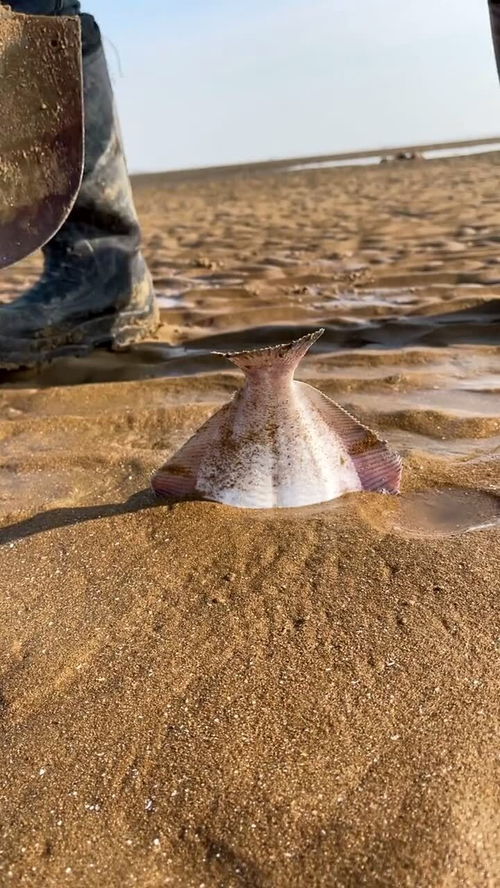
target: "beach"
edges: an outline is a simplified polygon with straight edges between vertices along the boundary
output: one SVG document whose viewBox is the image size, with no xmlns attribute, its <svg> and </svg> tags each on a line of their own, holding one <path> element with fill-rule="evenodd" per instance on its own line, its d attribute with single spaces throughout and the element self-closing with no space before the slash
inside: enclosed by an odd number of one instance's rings
<svg viewBox="0 0 500 888">
<path fill-rule="evenodd" d="M 133 184 L 147 258 L 160 300 L 162 324 L 155 336 L 123 353 L 100 352 L 0 376 L 0 547 L 2 643 L 0 647 L 1 796 L 0 884 L 27 886 L 222 888 L 494 888 L 500 880 L 498 665 L 500 566 L 500 153 L 332 169 L 137 177 Z M 242 374 L 219 353 L 289 341 L 322 326 L 326 329 L 296 373 L 382 435 L 404 458 L 401 496 L 361 493 L 298 510 L 242 510 L 203 501 L 162 502 L 149 489 L 150 475 L 242 385 Z M 41 264 L 38 254 L 0 273 L 0 300 L 9 301 L 34 279 Z"/>
</svg>

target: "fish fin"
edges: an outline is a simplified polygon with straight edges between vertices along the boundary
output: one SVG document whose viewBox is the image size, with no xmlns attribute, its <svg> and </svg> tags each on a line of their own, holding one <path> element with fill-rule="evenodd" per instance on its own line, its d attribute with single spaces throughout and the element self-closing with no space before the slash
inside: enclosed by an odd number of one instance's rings
<svg viewBox="0 0 500 888">
<path fill-rule="evenodd" d="M 182 498 L 196 493 L 198 476 L 200 465 L 204 457 L 219 433 L 231 403 L 224 406 L 208 419 L 182 447 L 165 463 L 154 473 L 151 479 L 151 486 L 158 495 L 167 497 Z"/>
<path fill-rule="evenodd" d="M 292 374 L 302 358 L 324 332 L 324 328 L 322 328 L 289 343 L 247 351 L 226 353 L 215 352 L 225 357 L 245 372 L 267 368 L 287 367 Z"/>
<path fill-rule="evenodd" d="M 339 405 L 318 390 L 305 383 L 295 382 L 324 420 L 340 438 L 353 463 L 364 490 L 394 493 L 399 493 L 402 471 L 402 460 L 398 453 L 392 450 L 377 434 L 357 420 Z"/>
</svg>

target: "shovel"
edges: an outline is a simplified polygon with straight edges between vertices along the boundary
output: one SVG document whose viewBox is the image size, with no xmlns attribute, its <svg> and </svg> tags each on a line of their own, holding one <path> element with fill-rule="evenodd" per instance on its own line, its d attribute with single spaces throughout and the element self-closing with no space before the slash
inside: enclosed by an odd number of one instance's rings
<svg viewBox="0 0 500 888">
<path fill-rule="evenodd" d="M 0 268 L 18 261 L 46 243 L 63 224 L 77 196 L 83 172 L 83 109 L 80 23 L 78 17 L 24 15 L 12 13 L 9 8 L 0 3 Z"/>
</svg>

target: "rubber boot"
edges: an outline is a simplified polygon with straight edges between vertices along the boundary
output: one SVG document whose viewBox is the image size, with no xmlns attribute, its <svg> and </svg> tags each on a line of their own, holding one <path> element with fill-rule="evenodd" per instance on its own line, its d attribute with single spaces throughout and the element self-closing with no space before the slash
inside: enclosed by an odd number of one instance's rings
<svg viewBox="0 0 500 888">
<path fill-rule="evenodd" d="M 150 275 L 140 250 L 140 230 L 133 202 L 114 105 L 112 90 L 98 27 L 91 16 L 82 15 L 85 133 L 85 164 L 82 185 L 75 204 L 62 228 L 44 248 L 44 271 L 38 282 L 15 301 L 0 308 L 0 367 L 11 368 L 35 365 L 63 355 L 81 355 L 98 346 L 123 348 L 152 332 L 158 324 L 158 314 Z"/>
</svg>

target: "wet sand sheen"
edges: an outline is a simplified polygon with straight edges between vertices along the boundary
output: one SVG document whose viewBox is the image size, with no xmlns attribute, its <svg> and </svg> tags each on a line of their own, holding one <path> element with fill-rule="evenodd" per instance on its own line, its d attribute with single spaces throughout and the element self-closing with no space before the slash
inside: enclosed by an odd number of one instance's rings
<svg viewBox="0 0 500 888">
<path fill-rule="evenodd" d="M 400 166 L 141 184 L 135 194 L 145 227 L 146 252 L 164 302 L 159 336 L 125 354 L 101 353 L 2 378 L 0 390 L 0 556 L 3 577 L 1 673 L 3 837 L 0 873 L 13 884 L 109 886 L 289 886 L 493 888 L 499 876 L 497 673 L 493 656 L 498 633 L 500 448 L 500 203 L 497 196 L 498 158 L 494 155 Z M 148 490 L 149 476 L 242 384 L 237 372 L 211 353 L 286 341 L 323 325 L 327 330 L 297 374 L 379 431 L 405 459 L 401 497 L 362 493 L 305 509 L 250 513 L 211 503 L 158 504 Z M 10 299 L 37 271 L 36 256 L 0 276 L 0 298 Z"/>
</svg>

